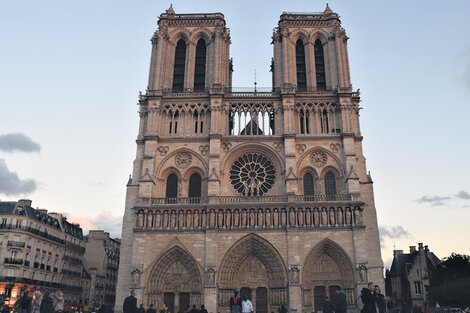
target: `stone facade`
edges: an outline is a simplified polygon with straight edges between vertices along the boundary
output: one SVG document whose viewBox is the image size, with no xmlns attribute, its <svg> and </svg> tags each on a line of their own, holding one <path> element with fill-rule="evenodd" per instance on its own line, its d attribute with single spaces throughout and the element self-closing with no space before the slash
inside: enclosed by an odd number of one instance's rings
<svg viewBox="0 0 470 313">
<path fill-rule="evenodd" d="M 90 294 L 88 305 L 94 308 L 100 308 L 104 306 L 108 308 L 113 308 L 115 301 L 115 295 L 119 262 L 120 246 L 120 240 L 111 238 L 110 235 L 102 230 L 90 230 L 86 238 L 86 251 L 84 257 L 84 266 L 90 275 L 91 279 Z"/>
<path fill-rule="evenodd" d="M 171 7 L 159 18 L 159 28 L 152 38 L 152 52 L 148 90 L 139 97 L 140 123 L 133 173 L 127 185 L 126 204 L 123 221 L 122 243 L 115 311 L 121 313 L 123 300 L 133 288 L 143 306 L 167 304 L 171 313 L 182 312 L 188 304 L 204 304 L 210 313 L 227 312 L 229 299 L 234 287 L 251 296 L 255 311 L 260 313 L 275 312 L 283 304 L 292 311 L 305 313 L 321 309 L 324 297 L 342 286 L 352 310 L 355 296 L 370 280 L 383 286 L 383 272 L 372 181 L 366 170 L 359 124 L 359 92 L 351 90 L 347 51 L 347 37 L 337 14 L 328 7 L 324 12 L 311 14 L 282 14 L 273 34 L 274 56 L 272 64 L 273 88 L 238 89 L 231 86 L 232 62 L 229 56 L 230 34 L 222 14 L 176 14 Z"/>
<path fill-rule="evenodd" d="M 79 225 L 68 222 L 65 216 L 42 209 L 33 209 L 31 200 L 20 200 L 16 202 L 0 202 L 0 263 L 1 267 L 0 274 L 0 294 L 7 293 L 10 297 L 11 306 L 24 290 L 61 290 L 64 294 L 65 305 L 78 306 L 84 304 L 81 282 L 88 280 L 83 271 L 83 256 L 85 252 L 85 243 L 82 231 Z"/>
</svg>

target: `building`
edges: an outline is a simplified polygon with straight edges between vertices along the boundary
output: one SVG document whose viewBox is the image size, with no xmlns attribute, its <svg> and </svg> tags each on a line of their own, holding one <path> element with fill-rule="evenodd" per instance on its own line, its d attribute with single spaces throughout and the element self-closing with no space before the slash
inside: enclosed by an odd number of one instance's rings
<svg viewBox="0 0 470 313">
<path fill-rule="evenodd" d="M 153 36 L 148 89 L 139 98 L 140 125 L 137 137 L 137 150 L 132 176 L 128 181 L 123 226 L 120 264 L 115 311 L 121 312 L 124 298 L 135 288 L 139 303 L 145 306 L 167 304 L 171 313 L 182 312 L 188 304 L 204 304 L 210 313 L 226 312 L 234 288 L 251 297 L 256 313 L 276 312 L 283 303 L 293 312 L 305 313 L 321 310 L 326 295 L 333 295 L 338 286 L 342 287 L 353 310 L 356 293 L 371 280 L 384 287 L 383 272 L 372 181 L 366 170 L 359 120 L 359 92 L 352 89 L 349 72 L 346 34 L 337 15 L 328 6 L 323 13 L 283 13 L 273 34 L 274 57 L 272 62 L 273 86 L 269 88 L 239 89 L 232 87 L 232 61 L 229 54 L 230 33 L 222 13 L 176 14 L 172 8 L 159 16 L 158 29 Z"/>
<path fill-rule="evenodd" d="M 51 213 L 43 209 L 33 209 L 31 200 L 20 200 L 16 202 L 0 202 L 0 262 L 1 266 L 0 273 L 0 293 L 7 294 L 10 298 L 10 305 L 12 305 L 24 290 L 46 289 L 53 290 L 60 289 L 64 294 L 65 304 L 72 306 L 80 304 L 81 292 L 82 262 L 85 251 L 85 243 L 80 225 L 68 222 L 66 217 L 58 213 Z"/>
<path fill-rule="evenodd" d="M 394 304 L 402 308 L 402 312 L 411 312 L 412 307 L 419 304 L 424 307 L 425 303 L 429 302 L 428 290 L 430 285 L 430 281 L 438 266 L 441 262 L 437 256 L 432 252 L 430 252 L 428 246 L 423 247 L 423 243 L 418 243 L 418 251 L 415 246 L 410 246 L 410 252 L 407 254 L 403 253 L 403 250 L 394 250 L 394 256 L 391 268 L 386 270 L 386 294 L 392 298 Z"/>
<path fill-rule="evenodd" d="M 114 307 L 119 262 L 120 246 L 120 240 L 111 238 L 110 235 L 102 230 L 90 230 L 88 236 L 86 236 L 86 251 L 84 257 L 84 266 L 90 275 L 91 279 L 90 294 L 88 305 L 94 308 L 100 308 L 104 306 L 110 308 Z"/>
</svg>

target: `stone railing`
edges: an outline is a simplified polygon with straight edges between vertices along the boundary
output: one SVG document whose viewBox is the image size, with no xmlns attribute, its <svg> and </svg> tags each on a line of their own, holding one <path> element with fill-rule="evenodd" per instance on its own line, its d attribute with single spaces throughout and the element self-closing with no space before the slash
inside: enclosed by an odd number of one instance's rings
<svg viewBox="0 0 470 313">
<path fill-rule="evenodd" d="M 228 207 L 218 208 L 159 208 L 134 208 L 136 219 L 135 230 L 156 231 L 170 231 L 216 229 L 220 230 L 245 229 L 257 229 L 261 230 L 295 228 L 301 229 L 330 227 L 332 228 L 363 227 L 362 207 L 358 205 L 331 203 L 327 205 L 313 205 L 305 204 L 285 207 L 281 204 L 274 204 L 268 207 L 257 208 L 240 206 L 235 208 Z"/>
<path fill-rule="evenodd" d="M 23 264 L 23 260 L 22 259 L 12 258 L 4 258 L 4 263 L 6 264 L 10 264 L 19 265 Z"/>
<path fill-rule="evenodd" d="M 8 241 L 8 246 L 11 247 L 24 248 L 25 246 L 25 242 L 15 241 Z"/>
<path fill-rule="evenodd" d="M 264 203 L 281 203 L 285 204 L 290 203 L 315 203 L 338 202 L 355 202 L 360 201 L 360 194 L 333 194 L 331 195 L 321 194 L 319 195 L 288 195 L 246 196 L 217 196 L 195 197 L 163 198 L 157 198 L 139 197 L 137 204 L 139 206 L 153 207 L 166 206 L 196 205 L 219 204 L 241 204 Z"/>
</svg>

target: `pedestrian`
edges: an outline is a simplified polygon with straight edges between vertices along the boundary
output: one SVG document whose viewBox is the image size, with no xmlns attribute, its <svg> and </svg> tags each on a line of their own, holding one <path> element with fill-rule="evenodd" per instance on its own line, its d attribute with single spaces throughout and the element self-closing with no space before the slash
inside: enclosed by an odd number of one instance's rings
<svg viewBox="0 0 470 313">
<path fill-rule="evenodd" d="M 191 313 L 199 313 L 198 308 L 197 310 L 196 305 L 193 304 L 192 308 L 190 312 Z"/>
<path fill-rule="evenodd" d="M 55 313 L 62 313 L 64 310 L 64 300 L 63 293 L 59 290 L 56 291 L 56 292 L 52 294 L 52 301 L 53 299 Z"/>
<path fill-rule="evenodd" d="M 199 312 L 200 313 L 208 313 L 208 312 L 205 308 L 204 304 L 201 304 L 201 306 Z"/>
<path fill-rule="evenodd" d="M 286 310 L 284 303 L 283 305 L 282 303 L 280 308 L 278 308 L 278 313 L 287 313 L 287 308 Z"/>
<path fill-rule="evenodd" d="M 372 282 L 369 282 L 367 288 L 363 288 L 361 291 L 361 299 L 363 304 L 363 308 L 360 313 L 377 313 L 375 297 L 374 298 L 373 291 L 376 285 Z"/>
<path fill-rule="evenodd" d="M 374 295 L 376 303 L 377 309 L 378 309 L 378 313 L 386 313 L 386 302 L 385 297 L 382 293 L 381 295 L 381 290 L 379 286 L 377 284 L 374 289 Z"/>
<path fill-rule="evenodd" d="M 41 292 L 38 290 L 37 290 L 34 295 L 34 298 L 31 311 L 33 313 L 40 313 L 40 309 L 41 303 L 43 298 Z"/>
<path fill-rule="evenodd" d="M 149 310 L 148 308 L 146 312 L 147 313 L 156 313 L 156 309 L 155 311 L 153 304 L 150 304 Z"/>
<path fill-rule="evenodd" d="M 130 296 L 126 297 L 123 304 L 123 312 L 126 313 L 137 313 L 137 300 L 135 296 L 135 292 L 136 291 L 132 290 Z"/>
<path fill-rule="evenodd" d="M 168 309 L 168 308 L 165 303 L 160 307 L 160 313 L 166 313 Z"/>
<path fill-rule="evenodd" d="M 325 297 L 325 299 L 323 305 L 323 313 L 334 313 L 334 308 L 328 297 Z"/>
<path fill-rule="evenodd" d="M 432 313 L 432 310 L 429 303 L 426 303 L 424 309 L 424 313 Z"/>
<path fill-rule="evenodd" d="M 346 313 L 347 309 L 347 302 L 345 294 L 340 290 L 343 290 L 339 286 L 336 290 L 335 303 L 335 312 L 338 313 Z"/>
<path fill-rule="evenodd" d="M 50 291 L 46 290 L 44 293 L 44 294 L 40 307 L 40 313 L 54 313 L 54 308 L 53 301 L 50 295 Z"/>
<path fill-rule="evenodd" d="M 242 308 L 241 303 L 240 297 L 238 295 L 239 293 L 237 289 L 235 289 L 234 292 L 234 296 L 230 298 L 230 313 L 241 313 Z"/>
<path fill-rule="evenodd" d="M 253 308 L 251 300 L 245 295 L 243 296 L 242 305 L 242 313 L 251 313 L 253 312 Z"/>
<path fill-rule="evenodd" d="M 29 294 L 31 293 L 28 291 L 24 291 L 23 296 L 19 299 L 18 299 L 16 304 L 15 302 L 15 306 L 17 305 L 18 308 L 20 313 L 29 313 L 29 312 L 31 308 L 31 301 L 32 299 Z"/>
<path fill-rule="evenodd" d="M 423 313 L 423 311 L 421 305 L 422 304 L 417 304 L 413 307 L 412 312 L 413 313 Z"/>
<path fill-rule="evenodd" d="M 144 307 L 143 308 L 143 304 L 140 304 L 140 305 L 137 311 L 139 313 L 146 313 L 146 311 Z"/>
</svg>

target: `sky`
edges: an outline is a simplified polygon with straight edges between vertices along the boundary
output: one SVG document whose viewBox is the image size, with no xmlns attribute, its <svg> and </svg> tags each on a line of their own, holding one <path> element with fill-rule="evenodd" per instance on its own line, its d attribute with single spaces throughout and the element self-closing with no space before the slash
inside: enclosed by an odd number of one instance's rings
<svg viewBox="0 0 470 313">
<path fill-rule="evenodd" d="M 170 2 L 102 0 L 59 1 L 0 1 L 0 199 L 5 202 L 28 198 L 33 200 L 33 206 L 65 213 L 72 222 L 79 222 L 84 229 L 104 229 L 114 236 L 120 236 L 125 197 L 125 187 L 135 154 L 138 123 L 138 92 L 146 90 L 151 52 L 150 38 L 157 28 L 158 16 L 169 7 Z M 453 252 L 470 254 L 468 223 L 470 219 L 470 125 L 467 121 L 470 115 L 470 1 L 332 1 L 328 4 L 339 15 L 349 37 L 348 46 L 352 87 L 361 91 L 361 130 L 364 137 L 363 146 L 368 168 L 374 181 L 375 199 L 382 245 L 382 257 L 387 267 L 391 264 L 393 246 L 408 251 L 410 246 L 422 242 L 441 259 Z M 318 1 L 189 1 L 172 0 L 175 13 L 222 12 L 231 31 L 231 56 L 234 60 L 233 87 L 253 87 L 255 69 L 258 86 L 271 87 L 270 61 L 273 55 L 271 37 L 282 12 L 316 12 L 324 10 L 326 3 Z"/>
</svg>

